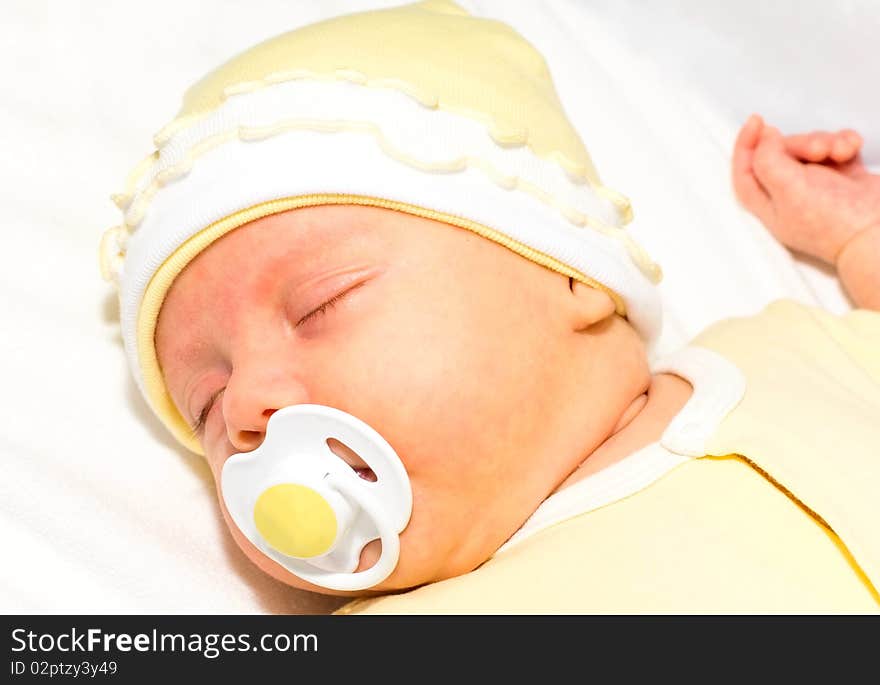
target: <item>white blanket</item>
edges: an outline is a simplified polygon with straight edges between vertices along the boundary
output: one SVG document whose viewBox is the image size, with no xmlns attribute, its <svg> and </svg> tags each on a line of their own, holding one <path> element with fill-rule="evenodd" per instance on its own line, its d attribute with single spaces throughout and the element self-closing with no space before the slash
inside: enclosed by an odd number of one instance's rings
<svg viewBox="0 0 880 685">
<path fill-rule="evenodd" d="M 151 150 L 151 135 L 175 114 L 184 88 L 229 56 L 282 31 L 338 13 L 401 3 L 360 1 L 313 2 L 281 0 L 244 4 L 232 1 L 158 0 L 149 3 L 73 2 L 35 3 L 5 2 L 0 23 L 0 59 L 6 68 L 0 106 L 0 177 L 5 215 L 0 256 L 0 375 L 4 396 L 0 418 L 0 536 L 4 550 L 0 573 L 0 612 L 282 613 L 328 608 L 327 601 L 295 591 L 256 571 L 232 542 L 220 517 L 209 469 L 176 446 L 149 412 L 126 373 L 112 290 L 98 277 L 97 245 L 102 232 L 120 219 L 108 195 L 121 189 L 127 172 Z M 777 297 L 791 297 L 841 312 L 851 307 L 831 274 L 790 256 L 733 200 L 728 169 L 735 131 L 748 112 L 759 111 L 784 129 L 859 126 L 869 141 L 868 162 L 878 163 L 877 76 L 869 44 L 880 28 L 880 7 L 866 3 L 779 2 L 771 15 L 763 2 L 670 2 L 645 14 L 644 3 L 545 1 L 460 0 L 469 10 L 510 23 L 546 55 L 566 110 L 582 134 L 606 183 L 631 197 L 636 215 L 631 231 L 663 267 L 667 324 L 659 351 L 672 350 L 717 318 L 753 313 Z"/>
</svg>

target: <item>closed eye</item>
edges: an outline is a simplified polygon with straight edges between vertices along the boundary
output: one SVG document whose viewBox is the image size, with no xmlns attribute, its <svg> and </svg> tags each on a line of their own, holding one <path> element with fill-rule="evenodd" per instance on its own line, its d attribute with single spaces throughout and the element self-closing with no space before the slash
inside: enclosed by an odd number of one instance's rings
<svg viewBox="0 0 880 685">
<path fill-rule="evenodd" d="M 318 307 L 301 318 L 294 326 L 299 327 L 310 321 L 318 318 L 326 313 L 328 309 L 332 308 L 356 289 L 366 284 L 366 281 L 362 281 L 347 289 L 341 292 L 322 304 Z M 199 413 L 197 419 L 191 427 L 191 434 L 193 438 L 200 437 L 207 421 L 209 415 L 216 401 L 225 388 L 221 388 L 212 395 Z"/>
<path fill-rule="evenodd" d="M 211 410 L 219 396 L 225 389 L 225 387 L 215 392 L 201 410 L 195 422 L 191 428 L 191 437 L 196 438 L 200 437 L 206 423 Z"/>
<path fill-rule="evenodd" d="M 318 307 L 301 318 L 295 325 L 297 328 L 308 322 L 313 320 L 325 314 L 328 309 L 332 308 L 345 297 L 358 288 L 365 285 L 366 281 L 363 281 L 342 292 L 325 302 Z"/>
</svg>

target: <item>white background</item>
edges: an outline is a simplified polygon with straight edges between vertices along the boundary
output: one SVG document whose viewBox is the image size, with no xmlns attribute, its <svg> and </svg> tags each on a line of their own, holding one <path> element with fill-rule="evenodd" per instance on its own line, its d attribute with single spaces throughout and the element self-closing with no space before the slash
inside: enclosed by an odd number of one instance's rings
<svg viewBox="0 0 880 685">
<path fill-rule="evenodd" d="M 119 222 L 119 212 L 109 199 L 137 162 L 152 150 L 151 136 L 176 113 L 183 91 L 210 69 L 258 41 L 336 13 L 400 4 L 396 2 L 343 2 L 154 0 L 147 2 L 5 0 L 0 11 L 0 184 L 3 213 L 0 256 L 0 542 L 0 612 L 280 613 L 327 607 L 255 571 L 231 541 L 220 518 L 208 467 L 175 445 L 147 410 L 126 372 L 112 291 L 98 276 L 97 246 L 103 230 Z M 567 112 L 581 132 L 606 183 L 631 197 L 637 217 L 630 230 L 665 269 L 661 291 L 668 311 L 664 347 L 673 348 L 719 317 L 750 314 L 777 297 L 792 297 L 840 312 L 850 306 L 830 273 L 789 255 L 732 198 L 728 174 L 730 147 L 739 124 L 754 110 L 787 132 L 848 126 L 860 129 L 867 141 L 867 162 L 880 165 L 876 43 L 880 30 L 880 2 L 682 0 L 675 2 L 461 0 L 473 13 L 509 22 L 545 54 Z"/>
</svg>

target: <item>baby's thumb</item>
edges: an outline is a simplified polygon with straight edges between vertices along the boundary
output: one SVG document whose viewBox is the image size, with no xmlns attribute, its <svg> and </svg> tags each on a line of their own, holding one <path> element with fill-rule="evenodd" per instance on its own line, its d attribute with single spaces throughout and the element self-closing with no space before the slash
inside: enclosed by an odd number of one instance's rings
<svg viewBox="0 0 880 685">
<path fill-rule="evenodd" d="M 779 130 L 775 127 L 765 126 L 762 133 L 753 157 L 753 169 L 756 176 L 764 188 L 769 191 L 771 195 L 784 190 L 790 190 L 793 184 L 797 183 L 802 177 L 802 165 L 787 153 L 783 137 Z"/>
</svg>

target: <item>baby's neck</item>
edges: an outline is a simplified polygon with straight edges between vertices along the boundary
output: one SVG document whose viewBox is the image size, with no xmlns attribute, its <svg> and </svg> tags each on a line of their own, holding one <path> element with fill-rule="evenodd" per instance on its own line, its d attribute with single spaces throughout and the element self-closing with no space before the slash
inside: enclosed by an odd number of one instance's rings
<svg viewBox="0 0 880 685">
<path fill-rule="evenodd" d="M 659 439 L 670 422 L 676 416 L 692 395 L 693 387 L 686 379 L 672 373 L 660 373 L 652 376 L 651 383 L 647 391 L 633 400 L 621 416 L 610 436 L 582 461 L 578 466 L 553 492 L 559 491 L 608 466 L 619 461 L 645 446 Z"/>
</svg>

